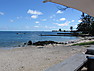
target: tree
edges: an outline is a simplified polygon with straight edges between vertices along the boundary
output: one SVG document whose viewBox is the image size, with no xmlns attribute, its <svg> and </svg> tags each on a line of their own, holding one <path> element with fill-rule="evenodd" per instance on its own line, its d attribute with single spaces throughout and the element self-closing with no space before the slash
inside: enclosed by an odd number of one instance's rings
<svg viewBox="0 0 94 71">
<path fill-rule="evenodd" d="M 82 22 L 78 24 L 77 30 L 80 31 L 81 31 L 86 34 L 91 34 L 92 36 L 93 32 L 91 31 L 94 31 L 94 17 L 91 16 L 83 13 L 82 14 L 81 18 Z"/>
<path fill-rule="evenodd" d="M 93 35 L 94 35 L 94 21 L 93 21 L 90 28 L 90 34 Z"/>
<path fill-rule="evenodd" d="M 70 30 L 72 31 L 73 30 L 73 26 L 70 26 Z"/>
<path fill-rule="evenodd" d="M 59 29 L 60 32 L 63 30 Z"/>
</svg>

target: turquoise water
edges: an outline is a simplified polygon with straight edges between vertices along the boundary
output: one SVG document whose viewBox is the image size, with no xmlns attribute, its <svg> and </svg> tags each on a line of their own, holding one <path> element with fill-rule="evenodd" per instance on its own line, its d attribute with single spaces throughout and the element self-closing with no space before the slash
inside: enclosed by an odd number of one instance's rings
<svg viewBox="0 0 94 71">
<path fill-rule="evenodd" d="M 17 47 L 18 45 L 22 45 L 24 43 L 28 42 L 30 39 L 32 42 L 43 41 L 49 40 L 47 41 L 51 40 L 52 41 L 62 42 L 65 42 L 66 41 L 80 39 L 77 37 L 72 36 L 74 37 L 71 36 L 39 36 L 42 34 L 49 35 L 53 34 L 51 35 L 55 34 L 54 35 L 58 33 L 56 32 L 52 32 L 48 31 L 44 32 L 46 31 L 0 31 L 0 47 Z"/>
</svg>

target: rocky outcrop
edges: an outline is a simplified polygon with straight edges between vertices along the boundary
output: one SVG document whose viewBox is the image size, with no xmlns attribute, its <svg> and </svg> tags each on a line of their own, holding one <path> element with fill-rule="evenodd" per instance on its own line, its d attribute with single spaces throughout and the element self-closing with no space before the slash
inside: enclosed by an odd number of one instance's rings
<svg viewBox="0 0 94 71">
<path fill-rule="evenodd" d="M 58 44 L 58 42 L 52 41 L 39 41 L 34 43 L 33 44 L 33 45 L 38 46 L 42 46 L 50 44 Z"/>
<path fill-rule="evenodd" d="M 33 43 L 30 39 L 26 44 L 25 42 L 23 46 L 30 45 L 38 46 L 42 46 L 52 44 L 65 44 L 63 42 L 59 42 L 51 41 L 38 41 Z"/>
<path fill-rule="evenodd" d="M 32 41 L 28 41 L 27 45 L 32 45 L 33 44 Z"/>
</svg>

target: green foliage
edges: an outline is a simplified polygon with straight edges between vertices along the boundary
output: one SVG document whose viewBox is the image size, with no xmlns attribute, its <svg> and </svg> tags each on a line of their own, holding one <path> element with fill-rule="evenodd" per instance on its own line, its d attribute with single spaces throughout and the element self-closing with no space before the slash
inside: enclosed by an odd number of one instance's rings
<svg viewBox="0 0 94 71">
<path fill-rule="evenodd" d="M 89 34 L 94 35 L 93 30 L 94 32 L 94 17 L 91 16 L 83 13 L 81 18 L 82 22 L 78 24 L 77 30 L 83 32 L 85 34 Z"/>
<path fill-rule="evenodd" d="M 60 28 L 59 31 L 62 31 Z"/>
<path fill-rule="evenodd" d="M 85 45 L 89 45 L 94 44 L 94 41 L 89 41 L 91 42 L 87 42 L 81 43 L 73 44 L 73 46 L 79 45 L 80 46 Z"/>
<path fill-rule="evenodd" d="M 70 26 L 70 30 L 72 31 L 73 30 L 73 26 Z"/>
<path fill-rule="evenodd" d="M 90 30 L 90 34 L 94 35 L 94 21 L 91 25 Z"/>
</svg>

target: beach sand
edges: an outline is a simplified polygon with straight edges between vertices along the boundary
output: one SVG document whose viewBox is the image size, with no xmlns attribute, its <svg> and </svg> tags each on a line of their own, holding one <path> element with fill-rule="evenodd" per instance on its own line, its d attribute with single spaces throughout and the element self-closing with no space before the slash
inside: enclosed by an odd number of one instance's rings
<svg viewBox="0 0 94 71">
<path fill-rule="evenodd" d="M 62 61 L 63 61 L 69 57 L 77 53 L 80 53 L 85 51 L 85 47 L 81 46 L 80 47 L 78 46 L 65 46 L 61 44 L 59 44 L 55 45 L 57 44 L 53 45 L 39 46 L 30 46 L 18 48 L 8 49 L 0 49 L 0 71 L 43 71 L 48 68 L 52 66 L 61 62 Z"/>
</svg>

